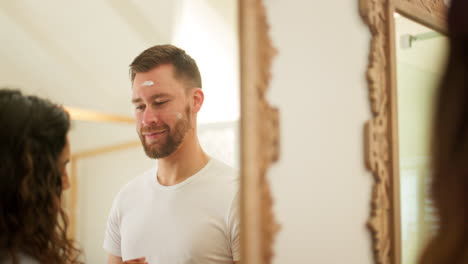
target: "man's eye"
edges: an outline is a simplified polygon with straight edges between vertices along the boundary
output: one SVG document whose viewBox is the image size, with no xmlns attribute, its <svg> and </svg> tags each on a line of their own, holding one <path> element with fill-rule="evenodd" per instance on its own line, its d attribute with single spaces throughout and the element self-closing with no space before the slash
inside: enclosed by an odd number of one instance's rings
<svg viewBox="0 0 468 264">
<path fill-rule="evenodd" d="M 140 111 L 144 110 L 145 106 L 143 105 L 139 105 L 134 108 L 138 111 Z"/>
<path fill-rule="evenodd" d="M 157 106 L 161 106 L 168 102 L 169 101 L 157 101 L 153 103 L 155 104 L 153 105 Z"/>
</svg>

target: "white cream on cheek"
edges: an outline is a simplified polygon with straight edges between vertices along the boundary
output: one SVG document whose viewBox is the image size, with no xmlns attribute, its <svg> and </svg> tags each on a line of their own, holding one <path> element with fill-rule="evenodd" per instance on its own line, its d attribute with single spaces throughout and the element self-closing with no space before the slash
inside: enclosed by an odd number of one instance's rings
<svg viewBox="0 0 468 264">
<path fill-rule="evenodd" d="M 183 114 L 179 112 L 171 112 L 167 113 L 160 113 L 158 116 L 158 120 L 160 120 L 160 122 L 166 122 L 174 118 L 175 117 L 177 121 L 182 120 L 183 118 Z M 137 122 L 140 126 L 144 126 L 143 123 L 143 117 L 144 116 L 141 115 L 137 116 Z M 139 127 L 138 129 L 140 129 Z"/>
</svg>

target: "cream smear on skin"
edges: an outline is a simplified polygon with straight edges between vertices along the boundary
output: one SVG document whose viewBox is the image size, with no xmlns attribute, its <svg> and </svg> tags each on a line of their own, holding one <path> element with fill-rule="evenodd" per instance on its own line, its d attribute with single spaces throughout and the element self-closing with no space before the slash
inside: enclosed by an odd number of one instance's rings
<svg viewBox="0 0 468 264">
<path fill-rule="evenodd" d="M 150 80 L 148 80 L 144 82 L 140 85 L 145 87 L 149 86 L 153 86 L 154 84 L 154 82 Z"/>
</svg>

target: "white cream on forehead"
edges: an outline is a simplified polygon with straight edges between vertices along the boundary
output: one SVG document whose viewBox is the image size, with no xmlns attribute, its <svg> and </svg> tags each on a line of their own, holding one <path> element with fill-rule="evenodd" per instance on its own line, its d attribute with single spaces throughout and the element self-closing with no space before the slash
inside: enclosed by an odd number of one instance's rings
<svg viewBox="0 0 468 264">
<path fill-rule="evenodd" d="M 150 80 L 148 80 L 144 82 L 140 85 L 143 86 L 153 86 L 154 84 L 154 82 Z"/>
</svg>

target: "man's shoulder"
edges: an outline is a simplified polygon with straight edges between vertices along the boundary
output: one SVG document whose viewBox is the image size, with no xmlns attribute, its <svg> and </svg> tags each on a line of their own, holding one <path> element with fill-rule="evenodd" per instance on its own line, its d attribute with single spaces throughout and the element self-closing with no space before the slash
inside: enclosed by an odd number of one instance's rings
<svg viewBox="0 0 468 264">
<path fill-rule="evenodd" d="M 212 168 L 225 173 L 229 175 L 234 175 L 238 173 L 236 169 L 230 165 L 216 158 L 211 158 L 210 163 L 212 163 Z"/>
<path fill-rule="evenodd" d="M 119 197 L 137 194 L 143 190 L 143 189 L 148 187 L 153 175 L 157 175 L 156 174 L 157 167 L 153 167 L 149 169 L 148 169 L 131 180 L 122 187 L 117 195 Z"/>
<path fill-rule="evenodd" d="M 239 172 L 238 170 L 222 161 L 212 157 L 211 162 L 211 166 L 209 172 L 215 174 L 218 178 L 222 178 L 230 180 L 237 180 L 239 177 Z"/>
<path fill-rule="evenodd" d="M 239 174 L 238 170 L 219 160 L 214 158 L 212 158 L 210 162 L 209 167 L 206 171 L 207 177 L 205 177 L 203 183 L 205 187 L 212 191 L 217 192 L 219 191 L 228 194 L 234 195 L 237 191 L 239 186 Z"/>
</svg>

